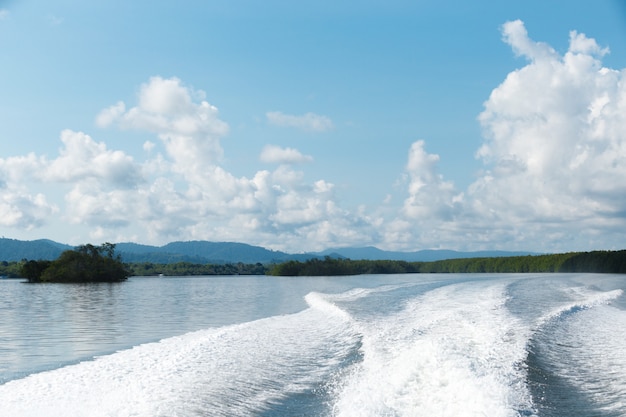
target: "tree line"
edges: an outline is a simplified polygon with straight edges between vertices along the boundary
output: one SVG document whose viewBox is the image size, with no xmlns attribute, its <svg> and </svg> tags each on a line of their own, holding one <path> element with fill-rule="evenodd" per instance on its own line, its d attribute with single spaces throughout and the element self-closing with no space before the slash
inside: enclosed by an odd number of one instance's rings
<svg viewBox="0 0 626 417">
<path fill-rule="evenodd" d="M 303 262 L 297 261 L 290 261 L 275 265 L 268 271 L 268 275 L 285 276 L 321 276 L 373 274 L 422 273 L 514 273 L 575 272 L 602 273 L 626 273 L 626 250 L 616 251 L 573 252 L 560 254 L 502 257 L 470 258 L 444 260 L 428 262 L 414 262 L 383 260 L 358 260 L 342 259 L 327 257 L 323 259 L 311 259 Z"/>
<path fill-rule="evenodd" d="M 177 276 L 202 275 L 265 275 L 268 269 L 266 266 L 260 263 L 251 264 L 241 263 L 212 264 L 208 263 L 204 264 L 200 263 L 180 262 L 166 264 L 158 263 L 145 262 L 143 263 L 130 263 L 126 265 L 133 276 L 154 276 L 158 275 Z"/>
<path fill-rule="evenodd" d="M 428 273 L 529 273 L 562 272 L 626 273 L 626 250 L 614 251 L 573 252 L 560 254 L 452 259 L 428 262 L 412 262 L 397 260 L 353 260 L 345 258 L 314 258 L 304 261 L 291 261 L 275 264 L 256 264 L 234 263 L 219 264 L 180 262 L 166 264 L 146 262 L 140 263 L 123 263 L 115 251 L 115 244 L 106 243 L 100 246 L 82 245 L 73 250 L 63 252 L 57 260 L 23 260 L 19 262 L 0 261 L 0 276 L 15 278 L 19 277 L 26 278 L 30 282 L 115 282 L 124 280 L 129 276 L 140 276 L 237 275 L 314 276 L 326 276 L 372 274 Z"/>
</svg>

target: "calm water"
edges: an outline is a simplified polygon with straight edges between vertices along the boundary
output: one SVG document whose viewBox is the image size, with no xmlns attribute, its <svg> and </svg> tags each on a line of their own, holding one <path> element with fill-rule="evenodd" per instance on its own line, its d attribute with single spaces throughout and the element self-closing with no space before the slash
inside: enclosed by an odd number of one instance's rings
<svg viewBox="0 0 626 417">
<path fill-rule="evenodd" d="M 70 285 L 31 285 L 12 280 L 0 280 L 0 417 L 43 416 L 544 416 L 626 416 L 626 276 L 571 274 L 529 275 L 420 275 L 298 278 L 258 277 L 191 277 L 133 278 L 121 284 Z"/>
</svg>

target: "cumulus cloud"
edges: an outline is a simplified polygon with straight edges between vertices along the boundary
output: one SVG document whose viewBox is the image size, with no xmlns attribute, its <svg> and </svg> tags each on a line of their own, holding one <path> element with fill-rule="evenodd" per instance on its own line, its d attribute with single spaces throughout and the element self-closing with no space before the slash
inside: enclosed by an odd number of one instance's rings
<svg viewBox="0 0 626 417">
<path fill-rule="evenodd" d="M 133 217 L 129 215 L 129 208 L 136 208 L 136 201 L 137 193 L 129 190 L 119 189 L 103 190 L 98 181 L 84 181 L 76 184 L 71 189 L 66 195 L 66 200 L 67 206 L 66 215 L 69 221 L 73 223 L 83 223 L 88 225 L 97 227 L 116 228 L 127 226 Z"/>
<path fill-rule="evenodd" d="M 47 202 L 45 196 L 41 193 L 31 194 L 20 190 L 10 189 L 3 189 L 0 198 L 0 225 L 10 227 L 29 230 L 44 225 L 49 217 L 57 211 L 57 207 Z"/>
<path fill-rule="evenodd" d="M 21 229 L 30 229 L 43 226 L 49 222 L 51 216 L 59 212 L 59 207 L 47 201 L 46 195 L 50 188 L 59 185 L 70 184 L 74 189 L 66 195 L 67 206 L 63 217 L 77 223 L 87 223 L 91 220 L 98 224 L 107 224 L 116 223 L 114 214 L 120 206 L 112 196 L 121 193 L 131 196 L 135 193 L 135 187 L 142 181 L 141 168 L 127 155 L 120 151 L 109 150 L 104 143 L 98 143 L 85 133 L 66 130 L 61 133 L 61 141 L 63 145 L 55 159 L 49 159 L 32 153 L 25 156 L 0 159 L 0 175 L 2 192 L 0 196 L 0 224 Z M 108 189 L 109 195 L 104 195 L 97 201 L 90 197 L 97 190 Z M 92 216 L 86 216 L 84 207 L 92 204 Z M 129 206 L 127 203 L 117 216 L 126 215 Z M 76 190 L 86 190 L 79 194 Z"/>
<path fill-rule="evenodd" d="M 418 140 L 412 144 L 409 150 L 402 183 L 406 188 L 406 196 L 395 218 L 387 219 L 371 216 L 378 229 L 377 233 L 382 247 L 395 250 L 414 250 L 418 248 L 437 248 L 442 246 L 448 248 L 458 248 L 459 238 L 458 234 L 460 225 L 464 218 L 463 210 L 466 205 L 463 192 L 459 192 L 451 181 L 445 180 L 443 175 L 439 173 L 438 164 L 440 159 L 439 155 L 427 153 L 425 140 Z M 392 199 L 388 194 L 385 199 L 387 205 Z"/>
<path fill-rule="evenodd" d="M 576 239 L 592 239 L 592 234 L 619 224 L 626 225 L 626 183 L 618 179 L 626 176 L 626 70 L 609 69 L 602 65 L 601 59 L 610 50 L 599 46 L 595 40 L 572 30 L 568 51 L 561 56 L 547 45 L 530 39 L 521 20 L 503 25 L 504 39 L 515 52 L 529 59 L 529 64 L 509 74 L 501 85 L 493 90 L 479 119 L 485 133 L 485 141 L 476 154 L 485 164 L 486 170 L 469 189 L 476 210 L 485 218 L 498 219 L 503 223 L 526 229 L 526 235 L 545 233 L 548 241 L 548 230 L 561 231 L 553 236 L 562 240 L 564 234 Z"/>
<path fill-rule="evenodd" d="M 65 130 L 61 134 L 61 140 L 64 145 L 58 157 L 49 163 L 46 171 L 45 178 L 50 181 L 67 182 L 83 181 L 88 178 L 95 178 L 114 186 L 131 187 L 141 180 L 141 175 L 138 167 L 134 162 L 132 158 L 121 151 L 108 150 L 105 144 L 95 142 L 90 136 L 83 133 Z"/>
<path fill-rule="evenodd" d="M 409 248 L 419 242 L 420 247 L 475 248 L 489 249 L 498 248 L 545 251 L 623 248 L 623 231 L 626 226 L 626 182 L 620 180 L 626 176 L 626 71 L 607 68 L 602 65 L 602 59 L 610 50 L 583 34 L 573 31 L 569 35 L 569 49 L 563 54 L 557 53 L 550 45 L 530 39 L 522 21 L 514 21 L 502 25 L 503 39 L 515 53 L 526 58 L 529 63 L 507 75 L 503 82 L 492 91 L 478 119 L 484 131 L 484 141 L 475 154 L 485 166 L 467 190 L 460 192 L 437 171 L 439 156 L 426 152 L 424 141 L 417 141 L 411 146 L 405 171 L 407 196 L 397 217 L 385 223 L 382 235 L 387 247 L 401 249 Z"/>
<path fill-rule="evenodd" d="M 151 153 L 155 146 L 149 141 L 144 143 L 144 149 L 150 153 L 141 168 L 145 181 L 135 186 L 136 191 L 132 196 L 120 189 L 104 189 L 98 185 L 74 187 L 66 198 L 73 219 L 96 227 L 99 222 L 110 228 L 123 228 L 139 224 L 153 240 L 176 239 L 242 240 L 278 249 L 290 249 L 307 246 L 311 249 L 322 249 L 332 242 L 342 242 L 346 239 L 366 238 L 366 231 L 354 232 L 355 225 L 366 225 L 370 221 L 364 216 L 340 209 L 336 203 L 333 184 L 322 179 L 307 184 L 303 172 L 293 169 L 291 165 L 313 161 L 311 157 L 295 149 L 268 145 L 261 152 L 259 160 L 280 165 L 273 171 L 260 170 L 250 178 L 236 176 L 221 166 L 222 157 L 221 139 L 228 131 L 228 125 L 218 117 L 217 109 L 206 101 L 204 92 L 191 89 L 176 78 L 153 77 L 140 88 L 136 106 L 120 102 L 103 110 L 96 118 L 97 125 L 103 127 L 111 126 L 154 133 L 164 143 L 165 155 Z M 323 131 L 333 127 L 330 119 L 310 113 L 303 116 L 291 116 L 273 112 L 268 118 L 278 124 L 314 131 Z M 109 223 L 101 222 L 100 218 L 107 218 Z M 316 241 L 307 239 L 314 236 Z"/>
<path fill-rule="evenodd" d="M 198 175 L 204 166 L 218 164 L 223 154 L 220 140 L 228 131 L 228 125 L 218 118 L 218 109 L 204 100 L 204 92 L 194 90 L 186 86 L 177 78 L 152 77 L 149 81 L 141 86 L 138 97 L 138 105 L 128 109 L 125 103 L 119 102 L 101 112 L 95 121 L 100 126 L 116 125 L 124 129 L 133 129 L 155 133 L 163 142 L 169 155 L 173 158 L 175 170 L 186 176 Z"/>
<path fill-rule="evenodd" d="M 96 125 L 151 133 L 163 144 L 164 154 L 157 151 L 154 141 L 143 138 L 144 160 L 138 161 L 122 151 L 113 149 L 85 133 L 68 129 L 61 132 L 59 154 L 51 159 L 33 154 L 0 160 L 0 185 L 3 190 L 0 205 L 2 224 L 14 227 L 38 227 L 58 209 L 44 198 L 49 187 L 65 191 L 64 207 L 60 209 L 60 220 L 86 228 L 88 236 L 103 240 L 133 239 L 153 243 L 194 239 L 243 241 L 281 250 L 320 250 L 327 247 L 351 244 L 360 245 L 373 243 L 382 221 L 362 211 L 352 212 L 338 206 L 335 185 L 323 178 L 308 183 L 303 172 L 293 168 L 295 164 L 313 160 L 295 149 L 268 145 L 260 154 L 261 161 L 279 164 L 274 170 L 260 170 L 248 178 L 234 175 L 222 166 L 221 140 L 228 131 L 228 125 L 219 118 L 217 109 L 206 101 L 204 93 L 187 87 L 178 78 L 153 77 L 140 87 L 136 104 L 119 102 L 103 110 L 96 118 Z M 329 120 L 308 114 L 299 125 L 318 130 L 328 129 Z"/>
<path fill-rule="evenodd" d="M 456 193 L 453 183 L 445 180 L 438 172 L 437 165 L 439 159 L 438 155 L 427 153 L 424 148 L 425 142 L 420 140 L 413 143 L 410 149 L 406 168 L 406 172 L 409 180 L 408 189 L 408 196 L 404 202 L 403 211 L 407 218 L 422 220 L 451 220 L 455 204 L 462 200 L 462 195 Z"/>
<path fill-rule="evenodd" d="M 61 145 L 58 155 L 51 159 L 33 154 L 0 160 L 0 225 L 24 230 L 44 226 L 51 218 L 83 228 L 87 231 L 81 239 L 119 240 L 139 240 L 144 242 L 161 243 L 168 241 L 197 239 L 242 241 L 282 250 L 320 250 L 333 245 L 369 242 L 374 228 L 366 216 L 341 209 L 336 202 L 334 184 L 322 179 L 307 183 L 303 172 L 296 170 L 287 162 L 308 161 L 307 157 L 294 150 L 267 148 L 266 157 L 281 164 L 274 171 L 260 170 L 250 178 L 235 176 L 214 162 L 181 173 L 176 153 L 146 155 L 147 159 L 141 162 L 118 150 L 111 149 L 82 132 L 66 130 L 60 134 Z M 46 192 L 51 188 L 65 191 L 64 206 L 60 208 L 46 201 Z M 160 102 L 150 111 L 172 111 L 184 116 L 179 106 L 164 108 L 166 103 Z M 114 112 L 117 125 L 125 123 L 128 112 Z M 183 103 L 190 112 L 198 107 Z M 170 112 L 163 117 L 172 118 Z"/>
<path fill-rule="evenodd" d="M 524 56 L 531 60 L 539 60 L 543 59 L 558 58 L 555 50 L 547 44 L 540 42 L 536 42 L 530 39 L 524 24 L 521 20 L 516 20 L 505 23 L 502 27 L 503 40 L 510 45 L 517 56 Z"/>
<path fill-rule="evenodd" d="M 48 163 L 45 158 L 37 156 L 33 153 L 29 153 L 27 156 L 21 156 L 11 157 L 4 159 L 0 158 L 0 181 L 5 184 L 22 184 L 34 178 L 38 178 L 42 176 L 41 173 Z"/>
<path fill-rule="evenodd" d="M 283 148 L 273 145 L 266 145 L 263 149 L 259 157 L 261 161 L 267 163 L 291 164 L 310 162 L 314 159 L 310 156 L 301 154 L 298 150 L 291 148 Z"/>
<path fill-rule="evenodd" d="M 41 178 L 40 174 L 46 163 L 44 159 L 32 153 L 26 156 L 20 157 L 0 158 L 0 225 L 10 227 L 29 230 L 44 225 L 50 216 L 57 212 L 58 208 L 53 204 L 48 202 L 44 193 L 30 190 L 27 185 L 32 181 L 36 181 Z"/>
<path fill-rule="evenodd" d="M 103 110 L 97 115 L 96 120 L 96 125 L 100 127 L 108 127 L 117 120 L 125 113 L 126 109 L 125 103 L 121 101 Z"/>
<path fill-rule="evenodd" d="M 324 132 L 333 129 L 334 125 L 332 121 L 329 117 L 315 114 L 310 112 L 299 116 L 286 114 L 279 111 L 273 111 L 271 112 L 267 112 L 266 115 L 268 122 L 273 125 L 283 127 L 292 127 L 307 131 L 316 132 Z"/>
</svg>

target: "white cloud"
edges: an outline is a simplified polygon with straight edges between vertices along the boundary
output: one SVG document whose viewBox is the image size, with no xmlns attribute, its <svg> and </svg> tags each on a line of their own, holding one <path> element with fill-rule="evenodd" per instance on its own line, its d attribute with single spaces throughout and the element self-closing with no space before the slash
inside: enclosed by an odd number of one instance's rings
<svg viewBox="0 0 626 417">
<path fill-rule="evenodd" d="M 4 9 L 0 9 L 0 20 L 4 20 L 5 19 L 9 16 L 10 12 L 8 10 Z"/>
<path fill-rule="evenodd" d="M 48 202 L 45 195 L 40 192 L 30 190 L 28 186 L 32 181 L 37 181 L 45 164 L 45 160 L 32 153 L 23 157 L 12 157 L 4 159 L 0 158 L 0 225 L 10 227 L 29 230 L 34 228 L 43 226 L 47 221 L 58 209 L 54 204 Z"/>
<path fill-rule="evenodd" d="M 140 88 L 137 105 L 129 106 L 121 101 L 102 111 L 96 118 L 97 126 L 112 126 L 152 133 L 164 144 L 164 154 L 154 152 L 156 143 L 144 140 L 144 161 L 138 161 L 121 151 L 113 149 L 84 133 L 66 129 L 59 135 L 62 145 L 57 156 L 50 159 L 33 154 L 0 160 L 0 185 L 3 191 L 0 201 L 1 224 L 17 228 L 40 227 L 58 209 L 45 201 L 50 189 L 65 192 L 64 204 L 56 221 L 70 223 L 85 230 L 82 239 L 118 240 L 126 236 L 150 243 L 195 239 L 242 241 L 288 251 L 323 249 L 328 246 L 371 243 L 381 219 L 373 219 L 362 212 L 353 213 L 338 206 L 333 183 L 321 179 L 308 183 L 303 172 L 293 169 L 292 165 L 313 160 L 295 149 L 269 146 L 262 151 L 261 160 L 279 164 L 274 171 L 260 170 L 250 178 L 236 176 L 222 167 L 220 139 L 228 132 L 228 125 L 218 118 L 217 109 L 204 100 L 204 93 L 191 90 L 176 78 L 166 79 L 154 77 Z"/>
<path fill-rule="evenodd" d="M 0 224 L 20 229 L 28 229 L 41 227 L 50 222 L 52 218 L 59 210 L 57 206 L 47 201 L 47 195 L 53 195 L 50 189 L 60 190 L 56 185 L 71 184 L 72 189 L 66 196 L 67 205 L 63 216 L 75 223 L 117 225 L 125 223 L 117 220 L 123 216 L 128 216 L 131 198 L 136 192 L 135 188 L 142 180 L 140 168 L 131 158 L 120 151 L 107 150 L 105 143 L 98 143 L 84 133 L 66 130 L 61 133 L 61 140 L 64 146 L 59 150 L 59 156 L 51 160 L 31 154 L 24 157 L 13 157 L 0 160 L 0 175 L 3 191 L 0 197 Z M 122 202 L 115 198 L 119 194 L 126 195 Z M 98 193 L 102 196 L 98 199 L 92 197 Z"/>
<path fill-rule="evenodd" d="M 626 225 L 626 182 L 617 179 L 626 177 L 626 70 L 613 70 L 602 66 L 601 57 L 608 53 L 608 48 L 601 48 L 595 40 L 571 31 L 569 50 L 561 57 L 552 48 L 529 38 L 521 21 L 514 21 L 503 25 L 504 38 L 514 51 L 527 57 L 531 61 L 528 65 L 509 74 L 501 85 L 494 89 L 478 119 L 485 130 L 485 141 L 477 153 L 488 169 L 469 189 L 478 217 L 499 222 L 491 226 L 512 228 L 515 234 L 546 240 L 569 236 L 569 242 L 594 239 L 592 235 L 617 224 Z M 620 244 L 615 241 L 599 242 L 602 246 Z M 558 242 L 546 242 L 546 247 L 550 247 Z"/>
<path fill-rule="evenodd" d="M 503 40 L 512 47 L 515 54 L 519 56 L 524 56 L 530 60 L 535 60 L 555 58 L 557 57 L 556 53 L 552 47 L 545 43 L 532 41 L 528 36 L 528 34 L 523 22 L 520 20 L 516 20 L 505 23 L 502 27 Z"/>
<path fill-rule="evenodd" d="M 527 58 L 529 64 L 510 73 L 490 95 L 479 118 L 484 131 L 484 141 L 476 155 L 484 162 L 484 169 L 465 192 L 460 193 L 437 172 L 439 156 L 426 153 L 424 141 L 417 141 L 411 146 L 406 167 L 407 196 L 397 218 L 385 223 L 382 233 L 386 247 L 400 249 L 415 247 L 438 247 L 463 249 L 496 248 L 545 251 L 623 248 L 623 231 L 626 227 L 626 182 L 622 181 L 626 174 L 626 70 L 614 70 L 602 66 L 601 58 L 608 53 L 608 48 L 600 47 L 595 40 L 573 31 L 570 35 L 570 48 L 561 56 L 548 45 L 530 39 L 522 22 L 516 21 L 503 25 L 503 38 L 516 53 Z"/>
<path fill-rule="evenodd" d="M 30 153 L 25 156 L 10 157 L 5 159 L 0 159 L 0 179 L 3 179 L 4 184 L 22 184 L 29 181 L 34 178 L 39 178 L 42 171 L 45 167 L 47 163 L 45 158 L 36 156 L 34 153 Z"/>
<path fill-rule="evenodd" d="M 143 149 L 147 152 L 151 152 L 155 147 L 157 145 L 153 142 L 149 141 L 145 141 L 143 145 Z"/>
<path fill-rule="evenodd" d="M 133 196 L 125 194 L 124 190 L 107 189 L 99 185 L 74 187 L 67 197 L 71 217 L 95 229 L 102 223 L 110 230 L 137 226 L 145 230 L 152 240 L 161 241 L 175 239 L 241 240 L 283 250 L 307 247 L 321 249 L 329 242 L 340 242 L 346 238 L 366 237 L 352 229 L 369 221 L 364 216 L 339 209 L 335 202 L 334 185 L 324 180 L 306 183 L 302 172 L 292 169 L 290 165 L 312 161 L 311 157 L 294 149 L 267 145 L 259 156 L 263 162 L 280 164 L 274 171 L 259 170 L 251 178 L 237 177 L 220 166 L 222 153 L 220 140 L 228 131 L 228 125 L 218 118 L 217 109 L 204 100 L 205 93 L 187 88 L 176 78 L 166 79 L 154 77 L 141 87 L 137 105 L 132 107 L 120 102 L 102 111 L 95 121 L 100 127 L 113 126 L 155 133 L 165 146 L 166 155 L 149 153 L 141 169 L 146 181 L 136 184 Z M 331 119 L 311 114 L 287 120 L 299 127 L 319 131 L 332 127 Z M 152 142 L 144 143 L 144 150 L 149 151 L 155 147 Z M 307 236 L 317 236 L 314 242 Z"/>
<path fill-rule="evenodd" d="M 96 125 L 100 127 L 108 127 L 116 121 L 124 114 L 126 110 L 125 103 L 121 101 L 101 111 L 96 118 Z"/>
<path fill-rule="evenodd" d="M 131 214 L 136 206 L 137 192 L 133 190 L 118 189 L 108 190 L 103 190 L 97 181 L 82 181 L 73 186 L 70 192 L 66 194 L 66 201 L 67 205 L 66 216 L 71 223 L 81 223 L 96 227 L 116 228 L 127 226 L 134 216 Z"/>
<path fill-rule="evenodd" d="M 298 150 L 291 148 L 283 148 L 273 145 L 266 145 L 261 152 L 259 159 L 263 162 L 268 163 L 291 164 L 310 162 L 314 159 L 310 156 L 301 154 Z"/>
<path fill-rule="evenodd" d="M 267 112 L 266 115 L 268 122 L 273 125 L 283 127 L 292 127 L 307 131 L 316 132 L 323 132 L 334 129 L 334 125 L 331 119 L 326 116 L 319 115 L 309 112 L 300 116 L 286 114 L 279 111 L 273 111 L 271 112 Z"/>
<path fill-rule="evenodd" d="M 41 193 L 31 194 L 18 189 L 10 189 L 3 189 L 0 198 L 0 225 L 4 226 L 30 230 L 34 228 L 43 226 L 49 217 L 57 211 L 56 207 L 46 201 L 46 197 Z"/>
<path fill-rule="evenodd" d="M 223 153 L 219 139 L 228 132 L 228 125 L 218 118 L 218 110 L 203 99 L 205 94 L 201 91 L 195 91 L 183 85 L 178 78 L 170 78 L 152 77 L 148 83 L 142 85 L 139 94 L 139 104 L 127 110 L 124 103 L 120 102 L 102 111 L 97 119 L 97 123 L 102 126 L 116 124 L 125 129 L 134 129 L 156 133 L 163 142 L 169 155 L 174 161 L 174 169 L 188 178 L 195 176 L 195 181 L 199 181 L 204 167 L 219 163 Z"/>
<path fill-rule="evenodd" d="M 49 163 L 44 178 L 49 181 L 66 182 L 79 182 L 89 178 L 96 178 L 113 186 L 134 187 L 141 179 L 139 169 L 131 157 L 120 151 L 109 151 L 104 143 L 97 143 L 89 136 L 81 132 L 76 132 L 69 130 L 64 130 L 61 134 L 61 140 L 65 146 L 60 150 L 60 156 Z"/>
<path fill-rule="evenodd" d="M 570 31 L 570 43 L 569 52 L 574 53 L 579 53 L 583 54 L 590 55 L 604 56 L 610 52 L 609 48 L 600 48 L 594 39 L 590 38 L 587 38 L 585 34 L 580 34 L 576 31 Z"/>
<path fill-rule="evenodd" d="M 329 193 L 335 188 L 334 184 L 326 182 L 325 180 L 319 180 L 314 183 L 313 188 L 314 192 L 319 194 L 324 193 Z"/>
<path fill-rule="evenodd" d="M 455 205 L 462 197 L 456 192 L 452 183 L 444 180 L 442 176 L 438 173 L 437 166 L 439 155 L 429 154 L 424 150 L 425 142 L 421 140 L 413 143 L 410 149 L 406 171 L 409 180 L 408 189 L 408 198 L 404 201 L 403 212 L 409 218 L 422 221 L 429 220 L 451 220 Z"/>
</svg>

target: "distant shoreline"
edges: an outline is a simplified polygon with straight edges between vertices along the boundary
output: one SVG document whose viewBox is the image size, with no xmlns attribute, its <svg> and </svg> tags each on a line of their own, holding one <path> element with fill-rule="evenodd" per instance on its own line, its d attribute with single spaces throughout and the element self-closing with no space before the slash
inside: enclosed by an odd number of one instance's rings
<svg viewBox="0 0 626 417">
<path fill-rule="evenodd" d="M 452 259 L 428 262 L 415 262 L 380 260 L 360 260 L 340 259 L 327 257 L 323 260 L 313 259 L 304 262 L 290 261 L 276 265 L 267 273 L 277 276 L 316 276 L 339 275 L 382 274 L 413 273 L 554 273 L 558 272 L 567 273 L 612 273 L 621 274 L 626 273 L 626 250 L 614 251 L 573 252 L 560 254 L 501 257 L 470 258 Z"/>
<path fill-rule="evenodd" d="M 454 258 L 442 260 L 409 262 L 404 260 L 380 259 L 354 259 L 338 256 L 313 257 L 308 259 L 249 263 L 239 262 L 175 262 L 167 263 L 145 262 L 123 262 L 130 276 L 185 276 L 204 275 L 215 276 L 248 275 L 301 276 L 321 276 L 418 273 L 542 273 L 561 272 L 614 273 L 621 274 L 626 273 L 626 250 L 612 251 L 572 252 L 556 254 L 542 254 L 532 255 Z M 27 260 L 17 261 L 0 261 L 0 279 L 27 278 L 22 276 L 22 267 Z"/>
</svg>

